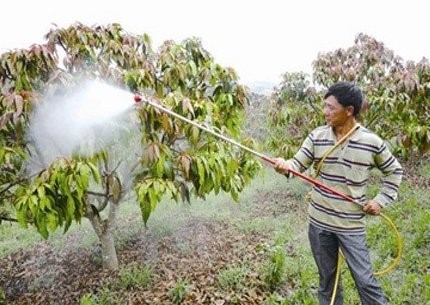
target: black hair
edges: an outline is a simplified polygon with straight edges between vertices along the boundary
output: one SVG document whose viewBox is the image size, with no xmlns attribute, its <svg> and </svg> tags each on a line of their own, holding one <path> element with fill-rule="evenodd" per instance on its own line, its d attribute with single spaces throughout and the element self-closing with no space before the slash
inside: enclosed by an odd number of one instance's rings
<svg viewBox="0 0 430 305">
<path fill-rule="evenodd" d="M 347 82 L 339 82 L 329 87 L 328 92 L 324 95 L 324 99 L 325 99 L 333 95 L 341 105 L 345 107 L 352 106 L 354 107 L 354 114 L 353 112 L 354 117 L 357 117 L 361 109 L 363 103 L 364 97 L 363 93 L 359 87 L 351 83 Z"/>
</svg>

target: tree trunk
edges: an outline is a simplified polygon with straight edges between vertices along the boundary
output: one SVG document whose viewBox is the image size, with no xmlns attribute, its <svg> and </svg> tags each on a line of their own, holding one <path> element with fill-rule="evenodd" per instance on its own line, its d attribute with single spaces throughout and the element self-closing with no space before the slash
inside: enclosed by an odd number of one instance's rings
<svg viewBox="0 0 430 305">
<path fill-rule="evenodd" d="M 103 268 L 109 269 L 111 270 L 118 269 L 118 261 L 115 246 L 113 235 L 111 230 L 109 229 L 104 232 L 103 233 L 101 237 L 99 237 L 101 243 L 102 251 L 102 256 Z"/>
<path fill-rule="evenodd" d="M 109 214 L 106 220 L 101 219 L 100 215 L 92 213 L 91 209 L 87 207 L 87 216 L 91 223 L 94 230 L 100 241 L 102 250 L 102 258 L 103 268 L 106 268 L 112 270 L 118 269 L 118 260 L 116 252 L 114 239 L 113 232 L 114 225 L 116 220 L 116 216 L 117 204 L 110 202 L 109 205 Z"/>
</svg>

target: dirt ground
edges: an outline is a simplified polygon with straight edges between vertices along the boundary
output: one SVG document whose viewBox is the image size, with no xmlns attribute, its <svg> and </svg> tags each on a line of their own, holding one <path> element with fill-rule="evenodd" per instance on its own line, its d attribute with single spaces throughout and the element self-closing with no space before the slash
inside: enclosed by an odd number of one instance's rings
<svg viewBox="0 0 430 305">
<path fill-rule="evenodd" d="M 60 250 L 46 243 L 41 243 L 32 248 L 23 250 L 0 259 L 0 286 L 6 294 L 7 304 L 79 304 L 80 297 L 89 292 L 95 295 L 106 289 L 110 289 L 113 299 L 121 301 L 111 304 L 171 304 L 168 292 L 174 287 L 178 280 L 185 279 L 188 284 L 187 293 L 183 304 L 262 304 L 267 291 L 258 276 L 257 267 L 265 258 L 259 246 L 269 243 L 272 239 L 267 234 L 237 230 L 236 225 L 229 220 L 215 220 L 196 215 L 187 215 L 188 219 L 172 232 L 163 236 L 155 233 L 149 228 L 139 230 L 117 249 L 121 269 L 137 266 L 151 266 L 153 275 L 152 284 L 146 288 L 134 287 L 118 290 L 110 288 L 119 278 L 119 272 L 103 270 L 100 265 L 100 248 L 96 245 L 87 248 L 75 247 L 79 242 L 79 236 L 69 235 L 64 248 Z M 259 192 L 253 200 L 259 203 L 249 205 L 247 217 L 257 217 L 265 215 L 277 216 L 292 208 L 301 210 L 304 216 L 305 210 L 285 199 L 288 193 Z M 240 292 L 222 290 L 216 282 L 218 273 L 229 266 L 245 264 L 255 266 L 246 276 L 246 289 Z"/>
</svg>

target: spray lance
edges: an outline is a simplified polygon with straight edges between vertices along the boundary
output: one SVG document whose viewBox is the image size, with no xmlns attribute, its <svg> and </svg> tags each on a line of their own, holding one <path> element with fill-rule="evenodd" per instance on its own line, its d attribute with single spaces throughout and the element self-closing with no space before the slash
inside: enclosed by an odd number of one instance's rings
<svg viewBox="0 0 430 305">
<path fill-rule="evenodd" d="M 273 165 L 277 162 L 274 159 L 267 156 L 241 144 L 210 129 L 197 123 L 174 112 L 158 104 L 153 102 L 147 98 L 144 99 L 141 95 L 135 93 L 134 100 L 137 104 L 143 102 L 161 111 L 198 128 L 222 140 L 240 148 L 252 154 Z M 322 183 L 295 170 L 289 169 L 289 173 L 325 190 L 346 200 L 353 203 L 360 204 L 349 196 L 332 188 L 327 186 Z M 395 268 L 395 266 L 399 263 L 403 249 L 403 245 L 400 234 L 393 221 L 389 217 L 382 213 L 380 215 L 387 221 L 395 233 L 396 235 L 398 249 L 396 258 L 394 260 L 391 265 L 384 269 L 375 273 L 377 275 L 381 275 L 387 273 Z"/>
<path fill-rule="evenodd" d="M 135 102 L 138 103 L 144 102 L 157 109 L 174 117 L 192 125 L 222 140 L 240 148 L 254 155 L 271 164 L 271 165 L 275 165 L 275 160 L 267 156 L 237 142 L 214 131 L 193 121 L 178 114 L 164 107 L 157 103 L 152 102 L 148 99 L 143 99 L 142 95 L 136 94 L 134 97 Z M 289 169 L 289 173 L 301 178 L 302 179 L 328 191 L 348 201 L 355 202 L 352 198 L 340 192 L 325 185 L 320 182 L 292 169 Z"/>
</svg>

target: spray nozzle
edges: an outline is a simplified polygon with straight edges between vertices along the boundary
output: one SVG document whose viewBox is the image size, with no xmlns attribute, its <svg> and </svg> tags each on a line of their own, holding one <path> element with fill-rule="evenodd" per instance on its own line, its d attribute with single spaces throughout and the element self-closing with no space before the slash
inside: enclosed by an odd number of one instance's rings
<svg viewBox="0 0 430 305">
<path fill-rule="evenodd" d="M 134 100 L 137 104 L 138 103 L 142 101 L 142 97 L 140 95 L 136 94 L 134 96 Z"/>
</svg>

